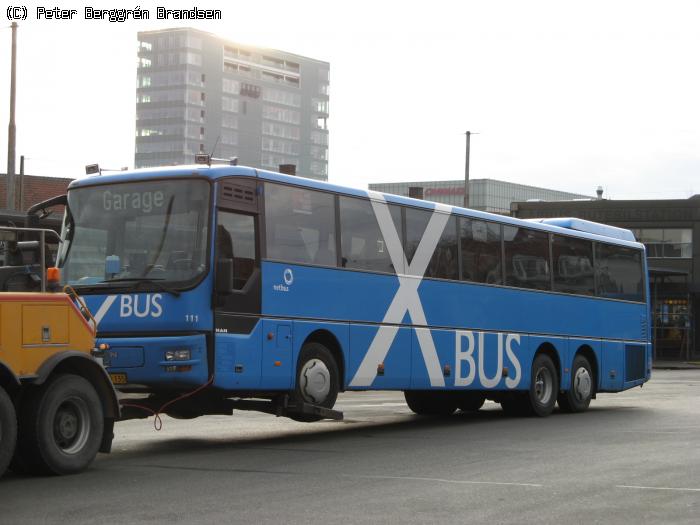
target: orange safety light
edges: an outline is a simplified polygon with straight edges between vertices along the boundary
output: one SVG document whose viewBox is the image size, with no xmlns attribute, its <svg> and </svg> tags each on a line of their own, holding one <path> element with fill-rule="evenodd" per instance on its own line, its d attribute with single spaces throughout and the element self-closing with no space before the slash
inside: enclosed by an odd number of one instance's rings
<svg viewBox="0 0 700 525">
<path fill-rule="evenodd" d="M 56 267 L 50 267 L 46 269 L 46 274 L 47 282 L 50 283 L 54 284 L 60 282 L 60 269 Z"/>
</svg>

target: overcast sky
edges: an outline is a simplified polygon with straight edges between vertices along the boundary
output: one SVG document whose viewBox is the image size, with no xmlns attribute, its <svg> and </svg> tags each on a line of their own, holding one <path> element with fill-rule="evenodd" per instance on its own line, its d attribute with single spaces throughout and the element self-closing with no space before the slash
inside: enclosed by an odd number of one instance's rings
<svg viewBox="0 0 700 525">
<path fill-rule="evenodd" d="M 27 174 L 82 177 L 85 164 L 97 162 L 106 167 L 134 166 L 136 31 L 179 26 L 192 26 L 240 43 L 275 48 L 331 62 L 329 181 L 363 188 L 372 182 L 460 179 L 464 174 L 465 130 L 481 133 L 472 137 L 471 178 L 491 178 L 593 195 L 600 184 L 609 198 L 685 198 L 700 191 L 700 2 L 586 1 L 349 1 L 255 0 L 247 2 L 184 1 L 140 2 L 151 11 L 151 21 L 116 23 L 83 19 L 83 7 L 117 8 L 137 6 L 96 0 L 91 3 L 68 1 L 42 5 L 79 9 L 75 21 L 37 21 L 35 15 L 36 2 L 27 3 L 29 19 L 20 23 L 18 35 L 17 155 L 25 154 Z M 9 120 L 10 22 L 0 29 L 0 172 L 7 167 L 7 124 Z M 155 20 L 155 6 L 190 8 L 195 4 L 201 8 L 220 8 L 223 16 L 221 21 L 181 23 Z"/>
</svg>

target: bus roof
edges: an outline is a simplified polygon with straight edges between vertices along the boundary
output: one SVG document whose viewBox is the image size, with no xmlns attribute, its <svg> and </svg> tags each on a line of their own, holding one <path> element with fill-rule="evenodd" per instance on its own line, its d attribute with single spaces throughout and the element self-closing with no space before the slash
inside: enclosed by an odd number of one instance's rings
<svg viewBox="0 0 700 525">
<path fill-rule="evenodd" d="M 360 197 L 383 196 L 386 202 L 433 210 L 439 205 L 430 201 L 338 185 L 322 181 L 243 166 L 194 164 L 181 166 L 146 168 L 115 172 L 103 175 L 97 175 L 73 181 L 69 186 L 69 190 L 96 185 L 135 182 L 169 178 L 185 178 L 198 177 L 213 180 L 234 176 L 252 177 Z M 616 243 L 636 248 L 643 248 L 642 244 L 635 241 L 633 233 L 629 230 L 575 218 L 527 219 L 520 219 L 492 213 L 455 206 L 451 206 L 452 212 L 460 215 L 497 222 L 518 227 L 528 227 L 545 231 Z"/>
</svg>

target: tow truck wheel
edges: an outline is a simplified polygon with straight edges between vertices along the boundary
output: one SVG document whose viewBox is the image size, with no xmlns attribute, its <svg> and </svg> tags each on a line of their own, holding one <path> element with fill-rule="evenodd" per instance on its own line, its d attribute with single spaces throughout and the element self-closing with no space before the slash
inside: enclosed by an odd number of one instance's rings
<svg viewBox="0 0 700 525">
<path fill-rule="evenodd" d="M 14 406 L 9 396 L 4 389 L 0 386 L 0 477 L 4 473 L 13 455 L 17 437 L 17 420 Z"/>
<path fill-rule="evenodd" d="M 18 449 L 18 459 L 28 472 L 40 474 L 69 474 L 82 471 L 94 460 L 101 442 L 103 430 L 103 409 L 98 395 L 93 386 L 84 378 L 71 374 L 56 376 L 23 401 L 20 419 Z"/>
</svg>

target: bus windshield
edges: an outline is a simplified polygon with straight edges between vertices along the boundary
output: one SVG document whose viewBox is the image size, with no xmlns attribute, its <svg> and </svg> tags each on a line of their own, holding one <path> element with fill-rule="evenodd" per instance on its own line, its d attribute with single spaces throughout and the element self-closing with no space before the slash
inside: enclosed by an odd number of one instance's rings
<svg viewBox="0 0 700 525">
<path fill-rule="evenodd" d="M 64 241 L 59 252 L 57 264 L 62 270 L 63 283 L 75 286 L 87 285 L 100 287 L 123 286 L 131 281 L 161 281 L 175 287 L 185 287 L 194 283 L 206 271 L 209 205 L 209 184 L 203 180 L 186 179 L 127 183 L 76 188 L 68 192 L 68 209 L 65 217 L 62 235 Z"/>
</svg>

